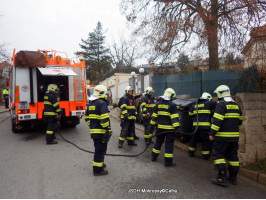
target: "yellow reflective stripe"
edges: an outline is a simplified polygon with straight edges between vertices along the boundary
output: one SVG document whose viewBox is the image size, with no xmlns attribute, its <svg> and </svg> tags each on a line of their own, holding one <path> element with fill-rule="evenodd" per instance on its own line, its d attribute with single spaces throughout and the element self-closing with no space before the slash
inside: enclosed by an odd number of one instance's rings
<svg viewBox="0 0 266 200">
<path fill-rule="evenodd" d="M 201 114 L 211 114 L 211 111 L 209 110 L 198 110 L 198 113 Z M 197 112 L 197 110 L 195 110 L 194 109 L 193 114 L 196 114 Z"/>
<path fill-rule="evenodd" d="M 52 103 L 48 101 L 44 101 L 44 104 L 47 105 L 52 105 Z"/>
<path fill-rule="evenodd" d="M 160 152 L 161 151 L 153 148 L 152 152 L 159 154 Z"/>
<path fill-rule="evenodd" d="M 197 149 L 193 147 L 189 147 L 188 150 L 191 151 L 195 151 Z"/>
<path fill-rule="evenodd" d="M 86 122 L 89 127 L 90 124 L 90 120 L 89 120 Z"/>
<path fill-rule="evenodd" d="M 53 107 L 59 106 L 59 103 L 57 102 L 53 104 Z"/>
<path fill-rule="evenodd" d="M 238 113 L 226 113 L 225 116 L 225 118 L 239 118 L 240 116 L 240 114 Z"/>
<path fill-rule="evenodd" d="M 122 108 L 128 106 L 126 104 L 122 104 L 121 106 L 121 110 Z"/>
<path fill-rule="evenodd" d="M 125 141 L 125 138 L 119 137 L 120 142 L 121 141 Z"/>
<path fill-rule="evenodd" d="M 214 159 L 214 164 L 226 164 L 225 159 L 216 159 L 215 161 Z"/>
<path fill-rule="evenodd" d="M 44 96 L 44 99 L 47 100 L 48 98 L 48 96 Z"/>
<path fill-rule="evenodd" d="M 101 126 L 105 128 L 105 127 L 109 126 L 109 121 L 108 121 L 105 123 L 101 124 Z"/>
<path fill-rule="evenodd" d="M 144 102 L 141 104 L 141 108 L 142 107 L 147 104 Z"/>
<path fill-rule="evenodd" d="M 173 129 L 175 128 L 171 125 L 162 125 L 158 124 L 158 128 L 165 129 Z"/>
<path fill-rule="evenodd" d="M 171 125 L 174 127 L 176 127 L 180 125 L 179 122 L 176 122 Z"/>
<path fill-rule="evenodd" d="M 169 158 L 173 158 L 173 154 L 165 153 L 164 156 L 165 157 Z"/>
<path fill-rule="evenodd" d="M 144 108 L 143 111 L 144 112 L 148 109 Z"/>
<path fill-rule="evenodd" d="M 46 134 L 53 134 L 53 131 L 46 131 Z"/>
<path fill-rule="evenodd" d="M 136 116 L 129 116 L 128 119 L 136 119 Z"/>
<path fill-rule="evenodd" d="M 98 119 L 99 117 L 99 115 L 94 114 L 90 114 L 89 117 L 91 119 Z"/>
<path fill-rule="evenodd" d="M 59 109 L 56 110 L 57 113 L 61 111 L 60 107 Z"/>
<path fill-rule="evenodd" d="M 212 116 L 218 119 L 223 120 L 224 118 L 224 116 L 217 113 L 213 113 L 215 114 Z"/>
<path fill-rule="evenodd" d="M 105 134 L 106 130 L 104 129 L 90 129 L 90 133 L 93 134 L 97 133 L 101 134 Z"/>
<path fill-rule="evenodd" d="M 93 166 L 98 167 L 103 167 L 103 162 L 94 162 L 93 160 Z"/>
<path fill-rule="evenodd" d="M 216 132 L 218 133 L 214 136 L 223 137 L 239 137 L 239 132 Z"/>
<path fill-rule="evenodd" d="M 242 120 L 243 120 L 243 116 L 240 116 L 239 119 Z"/>
<path fill-rule="evenodd" d="M 121 114 L 125 114 L 128 113 L 127 110 L 125 110 L 121 112 L 123 113 Z"/>
<path fill-rule="evenodd" d="M 198 123 L 198 126 L 211 126 L 210 122 L 193 122 L 193 126 L 197 126 Z"/>
<path fill-rule="evenodd" d="M 157 113 L 153 113 L 152 116 L 153 117 L 158 117 Z"/>
<path fill-rule="evenodd" d="M 126 106 L 127 109 L 135 109 L 137 107 L 133 106 Z"/>
<path fill-rule="evenodd" d="M 44 115 L 56 115 L 56 113 L 54 112 L 44 112 Z"/>
<path fill-rule="evenodd" d="M 179 114 L 174 114 L 170 115 L 172 117 L 170 118 L 175 118 L 179 117 Z"/>
<path fill-rule="evenodd" d="M 151 120 L 150 124 L 155 125 L 157 123 L 155 121 Z"/>
<path fill-rule="evenodd" d="M 148 138 L 147 139 L 152 137 L 152 134 L 148 134 L 150 135 L 144 135 L 144 138 Z"/>
<path fill-rule="evenodd" d="M 204 155 L 206 155 L 210 154 L 210 151 L 202 151 L 203 156 Z"/>
<path fill-rule="evenodd" d="M 85 119 L 89 119 L 90 117 L 87 115 L 85 115 Z"/>
<path fill-rule="evenodd" d="M 162 111 L 158 111 L 158 115 L 162 115 L 169 116 L 171 114 L 168 112 Z"/>
<path fill-rule="evenodd" d="M 228 161 L 229 163 L 229 165 L 234 166 L 239 166 L 239 161 Z"/>
<path fill-rule="evenodd" d="M 155 107 L 155 104 L 152 104 L 148 105 L 147 103 L 146 107 Z"/>
<path fill-rule="evenodd" d="M 101 115 L 100 114 L 99 119 L 104 119 L 109 118 L 109 114 L 107 113 Z"/>
<path fill-rule="evenodd" d="M 189 115 L 193 115 L 193 113 L 191 112 L 189 112 Z"/>
<path fill-rule="evenodd" d="M 216 131 L 217 131 L 221 128 L 213 124 L 211 125 L 211 129 L 212 129 Z"/>
<path fill-rule="evenodd" d="M 127 137 L 127 140 L 134 140 L 134 137 Z"/>
</svg>

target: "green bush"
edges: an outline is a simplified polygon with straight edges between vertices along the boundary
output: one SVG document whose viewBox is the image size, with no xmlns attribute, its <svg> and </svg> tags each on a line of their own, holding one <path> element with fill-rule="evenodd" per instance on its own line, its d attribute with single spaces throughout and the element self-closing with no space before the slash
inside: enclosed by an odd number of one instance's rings
<svg viewBox="0 0 266 200">
<path fill-rule="evenodd" d="M 248 168 L 255 171 L 266 174 L 266 159 L 262 159 L 264 160 L 261 160 L 255 163 L 250 164 L 246 167 Z"/>
</svg>

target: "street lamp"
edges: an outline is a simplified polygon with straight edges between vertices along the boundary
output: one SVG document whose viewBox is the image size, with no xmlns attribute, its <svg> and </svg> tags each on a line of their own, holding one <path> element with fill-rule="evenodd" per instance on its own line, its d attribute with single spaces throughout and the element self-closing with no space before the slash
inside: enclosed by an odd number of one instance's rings
<svg viewBox="0 0 266 200">
<path fill-rule="evenodd" d="M 134 93 L 135 91 L 135 77 L 136 73 L 134 72 L 135 71 L 131 72 L 132 79 L 133 91 Z"/>
<path fill-rule="evenodd" d="M 141 92 L 144 92 L 144 68 L 141 67 L 139 70 L 141 78 Z"/>
</svg>

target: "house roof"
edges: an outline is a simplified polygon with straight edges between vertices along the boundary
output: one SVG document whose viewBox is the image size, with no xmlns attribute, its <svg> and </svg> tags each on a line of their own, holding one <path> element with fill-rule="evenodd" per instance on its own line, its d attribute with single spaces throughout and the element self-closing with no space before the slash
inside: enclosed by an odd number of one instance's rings
<svg viewBox="0 0 266 200">
<path fill-rule="evenodd" d="M 260 27 L 253 28 L 251 32 L 250 33 L 250 37 L 251 37 L 247 44 L 245 46 L 241 53 L 244 54 L 247 52 L 247 51 L 251 46 L 254 40 L 265 38 L 266 38 L 266 24 Z"/>
</svg>

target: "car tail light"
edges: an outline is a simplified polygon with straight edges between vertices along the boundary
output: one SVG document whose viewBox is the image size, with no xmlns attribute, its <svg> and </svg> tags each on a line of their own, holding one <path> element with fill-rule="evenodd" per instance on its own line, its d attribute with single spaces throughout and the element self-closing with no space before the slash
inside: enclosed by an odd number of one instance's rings
<svg viewBox="0 0 266 200">
<path fill-rule="evenodd" d="M 85 106 L 78 106 L 77 105 L 76 110 L 85 110 Z"/>
</svg>

